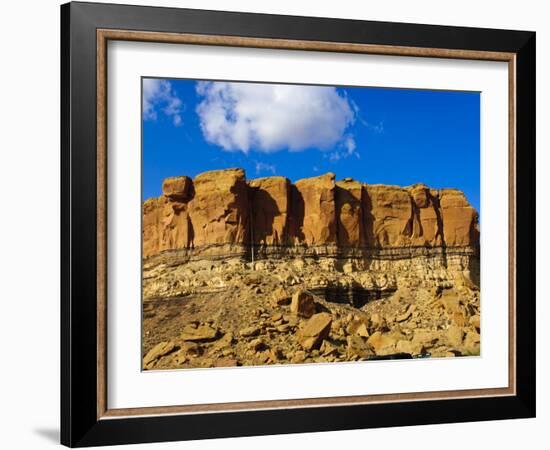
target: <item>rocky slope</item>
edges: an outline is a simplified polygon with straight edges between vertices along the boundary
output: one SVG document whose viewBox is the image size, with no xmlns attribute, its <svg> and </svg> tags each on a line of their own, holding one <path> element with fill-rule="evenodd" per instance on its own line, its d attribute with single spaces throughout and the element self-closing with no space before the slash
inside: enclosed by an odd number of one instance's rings
<svg viewBox="0 0 550 450">
<path fill-rule="evenodd" d="M 143 271 L 144 323 L 143 352 L 145 369 L 298 362 L 343 361 L 378 357 L 479 354 L 479 234 L 476 211 L 470 206 L 462 192 L 452 189 L 433 190 L 422 184 L 406 187 L 361 184 L 351 179 L 336 181 L 332 173 L 291 183 L 284 176 L 246 180 L 243 169 L 206 172 L 192 180 L 187 177 L 168 178 L 163 184 L 163 196 L 147 200 L 143 206 Z M 299 310 L 300 298 L 307 298 L 307 314 Z"/>
</svg>

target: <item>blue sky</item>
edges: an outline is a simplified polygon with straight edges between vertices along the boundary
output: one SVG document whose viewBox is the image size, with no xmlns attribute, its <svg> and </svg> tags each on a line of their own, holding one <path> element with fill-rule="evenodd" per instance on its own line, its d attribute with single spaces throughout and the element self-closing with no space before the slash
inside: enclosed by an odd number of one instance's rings
<svg viewBox="0 0 550 450">
<path fill-rule="evenodd" d="M 185 175 L 192 177 L 204 171 L 234 167 L 244 167 L 248 179 L 274 175 L 286 176 L 292 181 L 333 171 L 338 179 L 349 177 L 367 183 L 379 183 L 406 186 L 420 181 L 434 188 L 452 187 L 463 190 L 471 204 L 479 211 L 480 193 L 480 93 L 378 88 L 284 85 L 276 84 L 210 82 L 190 80 L 158 79 L 143 79 L 143 199 L 160 195 L 162 180 L 168 176 Z"/>
</svg>

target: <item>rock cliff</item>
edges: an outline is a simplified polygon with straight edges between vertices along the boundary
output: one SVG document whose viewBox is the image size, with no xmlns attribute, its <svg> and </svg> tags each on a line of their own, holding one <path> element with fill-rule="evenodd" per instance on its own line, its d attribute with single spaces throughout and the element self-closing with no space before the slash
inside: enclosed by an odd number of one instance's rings
<svg viewBox="0 0 550 450">
<path fill-rule="evenodd" d="M 422 184 L 404 187 L 364 184 L 348 178 L 337 182 L 333 173 L 300 180 L 293 184 L 285 177 L 269 177 L 246 181 L 243 169 L 228 169 L 200 174 L 193 180 L 185 176 L 166 179 L 163 184 L 163 193 L 160 197 L 147 200 L 143 206 L 143 255 L 147 258 L 169 250 L 195 255 L 204 252 L 222 255 L 230 251 L 251 249 L 261 256 L 261 249 L 272 253 L 294 251 L 288 248 L 307 248 L 310 253 L 371 254 L 400 249 L 428 249 L 435 248 L 476 250 L 479 242 L 478 214 L 460 191 L 453 189 L 434 190 Z"/>
<path fill-rule="evenodd" d="M 365 184 L 348 178 L 336 181 L 333 173 L 292 182 L 282 176 L 247 180 L 242 169 L 230 169 L 199 174 L 194 180 L 184 176 L 165 179 L 161 196 L 143 202 L 143 368 L 147 370 L 200 367 L 349 361 L 385 358 L 450 357 L 481 354 L 478 216 L 461 191 L 450 189 L 433 190 L 422 184 L 404 187 Z"/>
</svg>

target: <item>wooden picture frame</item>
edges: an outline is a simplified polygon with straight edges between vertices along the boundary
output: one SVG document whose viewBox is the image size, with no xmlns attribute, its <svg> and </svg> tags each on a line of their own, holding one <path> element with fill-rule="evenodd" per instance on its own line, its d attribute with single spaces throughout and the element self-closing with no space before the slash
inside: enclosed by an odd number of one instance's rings
<svg viewBox="0 0 550 450">
<path fill-rule="evenodd" d="M 61 266 L 61 442 L 69 447 L 304 432 L 531 417 L 535 416 L 535 34 L 529 32 L 238 13 L 86 3 L 76 2 L 61 6 L 61 143 L 61 201 L 62 207 Z M 510 266 L 509 305 L 509 384 L 507 388 L 471 390 L 251 402 L 124 409 L 110 409 L 107 403 L 106 316 L 107 231 L 106 218 L 107 128 L 106 105 L 107 43 L 116 40 L 334 52 L 505 61 L 509 68 L 509 243 Z"/>
</svg>

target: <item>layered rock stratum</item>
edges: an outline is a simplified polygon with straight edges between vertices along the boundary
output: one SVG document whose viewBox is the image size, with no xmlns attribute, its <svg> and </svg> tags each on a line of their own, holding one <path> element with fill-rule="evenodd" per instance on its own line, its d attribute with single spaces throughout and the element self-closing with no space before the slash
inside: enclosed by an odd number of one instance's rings
<svg viewBox="0 0 550 450">
<path fill-rule="evenodd" d="M 164 180 L 161 196 L 143 202 L 144 367 L 148 369 L 198 366 L 271 363 L 352 360 L 400 354 L 446 356 L 479 353 L 479 238 L 478 215 L 461 191 L 454 189 L 433 189 L 421 183 L 406 187 L 367 184 L 348 178 L 336 181 L 332 173 L 293 182 L 277 176 L 247 180 L 242 168 L 206 172 L 192 179 L 183 175 Z M 284 300 L 299 292 L 311 297 L 315 307 L 310 318 L 296 314 L 282 301 L 273 300 L 274 292 L 282 291 Z M 192 328 L 210 336 L 189 340 Z M 258 331 L 248 336 L 240 331 L 251 327 Z M 321 328 L 320 336 L 303 336 Z"/>
<path fill-rule="evenodd" d="M 427 248 L 456 247 L 477 248 L 479 239 L 478 216 L 461 191 L 454 189 L 432 189 L 421 183 L 405 188 L 394 186 L 364 184 L 348 178 L 335 182 L 335 175 L 330 173 L 317 177 L 299 180 L 294 184 L 284 177 L 269 177 L 246 181 L 243 169 L 228 169 L 200 174 L 193 180 L 184 176 L 165 179 L 163 186 L 163 195 L 146 201 L 143 208 L 144 218 L 143 255 L 148 257 L 170 250 L 194 250 L 214 246 L 284 246 L 333 247 L 344 251 L 350 249 L 381 249 L 422 247 Z M 219 254 L 224 257 L 225 248 L 221 248 Z"/>
</svg>

